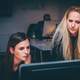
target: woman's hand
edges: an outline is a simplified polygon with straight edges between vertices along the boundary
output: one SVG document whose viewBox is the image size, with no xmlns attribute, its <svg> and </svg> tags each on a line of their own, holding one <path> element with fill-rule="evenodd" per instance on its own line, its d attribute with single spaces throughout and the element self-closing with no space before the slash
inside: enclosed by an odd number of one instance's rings
<svg viewBox="0 0 80 80">
<path fill-rule="evenodd" d="M 25 62 L 23 63 L 28 64 L 32 63 L 31 62 L 31 56 L 32 55 L 28 54 Z"/>
</svg>

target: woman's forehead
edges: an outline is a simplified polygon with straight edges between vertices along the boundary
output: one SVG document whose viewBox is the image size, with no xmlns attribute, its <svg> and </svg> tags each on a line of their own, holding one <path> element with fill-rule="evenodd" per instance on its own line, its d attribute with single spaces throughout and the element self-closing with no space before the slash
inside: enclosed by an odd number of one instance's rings
<svg viewBox="0 0 80 80">
<path fill-rule="evenodd" d="M 22 41 L 15 46 L 29 46 L 30 44 L 29 40 L 27 39 L 23 41 Z"/>
<path fill-rule="evenodd" d="M 71 11 L 68 16 L 68 18 L 70 18 L 80 20 L 80 13 L 79 13 L 75 11 Z"/>
</svg>

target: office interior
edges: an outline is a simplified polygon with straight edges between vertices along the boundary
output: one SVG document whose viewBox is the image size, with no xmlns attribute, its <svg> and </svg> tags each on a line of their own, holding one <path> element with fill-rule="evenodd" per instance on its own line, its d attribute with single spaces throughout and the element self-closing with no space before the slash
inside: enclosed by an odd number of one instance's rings
<svg viewBox="0 0 80 80">
<path fill-rule="evenodd" d="M 53 21 L 56 25 L 58 25 L 64 14 L 64 13 L 68 7 L 69 8 L 70 6 L 79 5 L 80 5 L 80 1 L 78 0 L 0 0 L 0 57 L 1 57 L 0 59 L 3 59 L 3 57 L 6 53 L 7 42 L 9 38 L 9 37 L 12 33 L 19 32 L 23 32 L 27 33 L 28 28 L 30 24 L 34 23 L 34 24 L 43 19 L 43 15 L 46 13 L 50 14 L 51 17 Z M 48 61 L 45 58 L 45 57 L 42 59 L 41 56 L 45 56 L 46 55 L 39 55 L 41 54 L 37 55 L 40 56 L 39 62 L 41 62 L 41 60 Z M 37 48 L 37 52 L 39 52 L 40 53 L 38 49 Z M 49 51 L 44 52 L 46 53 Z M 48 57 L 47 55 L 46 58 Z M 34 57 L 35 59 L 35 56 Z"/>
</svg>

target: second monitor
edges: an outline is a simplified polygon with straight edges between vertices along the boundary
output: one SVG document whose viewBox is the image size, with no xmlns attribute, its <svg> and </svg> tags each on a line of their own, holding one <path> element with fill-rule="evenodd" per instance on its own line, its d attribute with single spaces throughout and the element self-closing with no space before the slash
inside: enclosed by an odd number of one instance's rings
<svg viewBox="0 0 80 80">
<path fill-rule="evenodd" d="M 80 60 L 73 60 L 69 61 L 61 61 L 49 62 L 39 63 L 25 64 L 21 65 L 19 71 L 19 80 L 80 80 Z"/>
</svg>

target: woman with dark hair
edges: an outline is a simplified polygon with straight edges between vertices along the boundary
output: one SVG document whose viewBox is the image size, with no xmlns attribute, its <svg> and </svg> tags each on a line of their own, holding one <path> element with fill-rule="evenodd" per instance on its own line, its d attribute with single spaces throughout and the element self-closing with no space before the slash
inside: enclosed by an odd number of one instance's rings
<svg viewBox="0 0 80 80">
<path fill-rule="evenodd" d="M 7 61 L 5 68 L 5 73 L 7 73 L 5 78 L 7 79 L 5 80 L 18 80 L 18 73 L 19 65 L 22 64 L 27 64 L 31 63 L 30 47 L 30 43 L 29 38 L 25 35 L 26 34 L 22 32 L 18 32 L 13 34 L 12 34 L 9 39 L 7 47 L 7 53 L 6 58 L 7 56 L 6 60 L 7 58 L 6 62 Z"/>
</svg>

